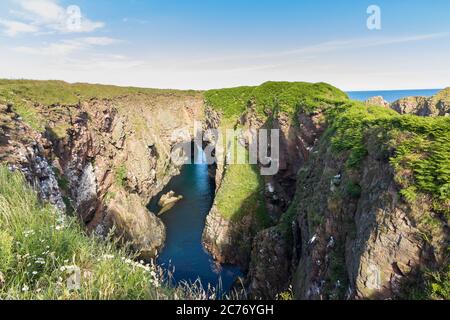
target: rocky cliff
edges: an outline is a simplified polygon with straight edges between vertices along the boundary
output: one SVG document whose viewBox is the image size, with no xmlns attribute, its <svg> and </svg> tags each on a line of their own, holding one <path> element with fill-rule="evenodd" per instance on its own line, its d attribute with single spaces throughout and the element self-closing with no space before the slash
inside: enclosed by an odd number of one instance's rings
<svg viewBox="0 0 450 320">
<path fill-rule="evenodd" d="M 91 232 L 104 237 L 112 230 L 123 241 L 127 243 L 144 258 L 152 258 L 165 241 L 165 227 L 157 217 L 146 209 L 150 197 L 158 193 L 179 169 L 170 159 L 172 148 L 181 139 L 192 139 L 194 120 L 203 118 L 203 100 L 201 94 L 194 92 L 160 91 L 144 90 L 136 92 L 113 87 L 89 86 L 80 90 L 77 86 L 60 83 L 24 83 L 13 84 L 11 93 L 3 94 L 8 104 L 2 107 L 2 122 L 1 161 L 25 173 L 29 181 L 39 189 L 43 199 L 48 200 L 62 209 L 72 209 Z M 39 96 L 33 99 L 24 94 L 19 100 L 14 90 L 23 87 Z M 61 93 L 48 97 L 43 95 L 47 90 L 60 89 L 67 90 L 68 98 Z M 98 98 L 84 96 L 86 89 L 93 89 Z M 182 129 L 191 135 L 184 138 L 173 134 Z M 39 99 L 52 101 L 41 103 Z M 79 103 L 65 104 L 75 100 Z M 38 120 L 40 125 L 32 127 Z M 35 121 L 30 121 L 30 113 Z M 108 97 L 101 98 L 102 94 Z"/>
<path fill-rule="evenodd" d="M 445 91 L 430 99 L 422 99 L 440 107 L 424 114 L 439 116 L 435 118 L 403 116 L 391 111 L 381 98 L 363 105 L 338 98 L 321 100 L 316 98 L 317 105 L 311 106 L 307 98 L 299 99 L 293 112 L 285 107 L 286 112 L 280 112 L 280 100 L 285 99 L 283 89 L 276 88 L 269 94 L 272 98 L 272 104 L 264 102 L 265 114 L 257 114 L 260 120 L 269 116 L 269 121 L 256 121 L 248 114 L 255 113 L 253 103 L 243 105 L 251 110 L 240 109 L 246 120 L 238 126 L 260 128 L 265 127 L 281 129 L 281 171 L 267 183 L 272 192 L 264 194 L 266 210 L 271 213 L 270 227 L 242 235 L 243 229 L 234 233 L 230 225 L 252 225 L 252 220 L 241 219 L 237 222 L 228 219 L 214 207 L 209 217 L 205 233 L 210 234 L 208 248 L 225 261 L 237 261 L 232 248 L 235 237 L 253 242 L 237 259 L 246 262 L 248 269 L 247 284 L 251 295 L 256 298 L 272 298 L 291 288 L 298 299 L 378 299 L 426 297 L 434 290 L 429 287 L 439 288 L 444 283 L 448 266 L 447 250 L 449 243 L 448 217 L 450 202 L 448 193 L 450 124 L 445 116 Z M 211 92 L 210 100 L 219 111 L 222 107 L 215 99 L 218 92 Z M 383 101 L 383 107 L 372 107 L 376 101 Z M 276 112 L 267 112 L 270 104 Z M 248 211 L 245 218 L 255 216 Z M 224 228 L 220 227 L 224 220 L 228 225 Z M 230 92 L 226 92 L 224 99 L 229 99 Z M 253 99 L 258 96 L 258 92 L 253 92 Z M 237 92 L 236 96 L 243 97 L 242 92 Z M 271 206 L 279 210 L 270 210 Z"/>
<path fill-rule="evenodd" d="M 446 88 L 448 89 L 443 90 L 436 95 L 430 98 L 420 97 L 409 97 L 401 99 L 391 104 L 390 107 L 401 114 L 413 114 L 421 116 L 450 116 L 450 88 Z"/>
</svg>

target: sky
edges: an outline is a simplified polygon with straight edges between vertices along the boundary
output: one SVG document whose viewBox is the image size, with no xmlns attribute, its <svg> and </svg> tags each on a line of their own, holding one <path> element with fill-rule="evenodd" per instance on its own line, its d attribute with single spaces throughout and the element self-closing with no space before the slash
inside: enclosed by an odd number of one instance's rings
<svg viewBox="0 0 450 320">
<path fill-rule="evenodd" d="M 83 82 L 159 88 L 190 89 L 206 89 L 260 84 L 266 81 L 293 81 L 326 82 L 348 91 L 364 90 L 415 89 L 443 88 L 450 86 L 450 1 L 444 0 L 242 0 L 1 0 L 0 5 L 0 78 L 53 79 L 75 82 Z M 368 20 L 380 22 L 379 28 L 368 28 Z M 367 8 L 374 5 L 380 10 L 377 16 Z"/>
</svg>

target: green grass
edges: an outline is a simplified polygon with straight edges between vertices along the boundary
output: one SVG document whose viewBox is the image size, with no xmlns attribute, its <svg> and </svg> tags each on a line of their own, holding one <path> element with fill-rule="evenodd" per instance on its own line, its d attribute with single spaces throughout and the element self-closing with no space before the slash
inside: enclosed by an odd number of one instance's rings
<svg viewBox="0 0 450 320">
<path fill-rule="evenodd" d="M 448 215 L 450 210 L 450 117 L 423 117 L 408 115 L 401 116 L 394 111 L 381 107 L 366 106 L 360 103 L 352 103 L 329 110 L 327 115 L 330 126 L 326 135 L 331 141 L 333 149 L 337 152 L 350 152 L 347 163 L 348 167 L 358 167 L 364 159 L 368 152 L 368 147 L 386 148 L 392 149 L 394 154 L 390 157 L 390 161 L 395 170 L 397 183 L 401 186 L 403 195 L 409 200 L 413 200 L 418 192 L 430 195 L 432 197 L 435 209 Z M 378 146 L 368 145 L 366 140 L 375 133 L 379 142 Z"/>
<path fill-rule="evenodd" d="M 62 123 L 64 124 L 59 124 L 53 128 L 48 128 L 48 132 L 51 134 L 52 138 L 57 139 L 55 140 L 60 140 L 64 139 L 67 135 L 68 130 L 70 129 L 70 125 L 66 123 Z"/>
<path fill-rule="evenodd" d="M 115 174 L 115 181 L 118 186 L 124 187 L 126 186 L 127 176 L 128 175 L 127 168 L 125 164 L 123 164 L 117 168 Z"/>
<path fill-rule="evenodd" d="M 431 272 L 427 273 L 426 277 L 427 291 L 428 297 L 432 299 L 443 300 L 450 300 L 450 265 L 446 265 L 442 271 L 435 272 Z"/>
<path fill-rule="evenodd" d="M 51 105 L 55 104 L 66 105 L 76 105 L 79 101 L 88 100 L 93 98 L 100 99 L 113 99 L 119 97 L 128 95 L 167 94 L 192 93 L 195 91 L 184 91 L 160 89 L 153 89 L 130 87 L 122 87 L 109 85 L 91 84 L 79 83 L 71 84 L 61 81 L 45 81 L 23 80 L 0 80 L 0 96 L 3 98 L 8 98 L 12 99 L 17 98 L 24 99 L 33 103 L 38 103 L 44 105 Z"/>
<path fill-rule="evenodd" d="M 43 132 L 45 127 L 45 119 L 39 114 L 35 108 L 29 106 L 26 102 L 19 100 L 14 103 L 14 110 L 22 119 L 22 121 L 26 123 L 39 132 Z M 12 101 L 8 98 L 8 102 Z"/>
<path fill-rule="evenodd" d="M 270 223 L 270 219 L 267 214 L 263 193 L 264 191 L 264 184 L 259 173 L 259 169 L 256 165 L 242 164 L 228 165 L 222 184 L 216 195 L 216 204 L 219 211 L 225 218 L 234 221 L 239 220 L 244 216 L 248 214 L 255 214 L 256 219 L 259 227 L 265 227 Z"/>
<path fill-rule="evenodd" d="M 319 83 L 315 84 L 300 82 L 268 82 L 256 87 L 241 87 L 226 89 L 211 90 L 204 93 L 206 104 L 223 113 L 224 122 L 236 121 L 246 110 L 251 100 L 255 103 L 257 114 L 263 118 L 267 117 L 269 113 L 283 112 L 293 116 L 297 111 L 302 110 L 306 112 L 313 112 L 319 108 L 324 108 L 341 104 L 348 101 L 348 96 L 343 92 L 325 83 Z"/>
<path fill-rule="evenodd" d="M 134 258 L 114 243 L 85 235 L 76 218 L 64 216 L 51 206 L 43 204 L 39 201 L 36 194 L 25 182 L 21 174 L 12 172 L 0 165 L 0 299 L 89 299 L 175 299 L 180 298 L 205 299 L 209 297 L 199 286 L 189 285 L 173 288 L 166 284 L 162 271 L 156 266 L 135 262 Z M 71 290 L 67 287 L 68 272 L 73 266 L 81 270 L 81 280 L 79 289 Z"/>
<path fill-rule="evenodd" d="M 146 96 L 163 95 L 178 95 L 195 94 L 195 91 L 186 91 L 124 87 L 107 85 L 76 83 L 72 84 L 60 81 L 11 80 L 0 79 L 0 103 L 12 103 L 15 111 L 22 117 L 24 121 L 35 129 L 41 132 L 45 130 L 46 119 L 42 117 L 36 109 L 35 104 L 47 106 L 54 105 L 75 105 L 82 101 L 87 101 L 94 98 L 99 99 L 113 99 L 128 96 L 136 96 L 141 95 Z M 58 137 L 65 137 L 65 132 L 63 127 L 58 129 L 56 133 Z"/>
</svg>

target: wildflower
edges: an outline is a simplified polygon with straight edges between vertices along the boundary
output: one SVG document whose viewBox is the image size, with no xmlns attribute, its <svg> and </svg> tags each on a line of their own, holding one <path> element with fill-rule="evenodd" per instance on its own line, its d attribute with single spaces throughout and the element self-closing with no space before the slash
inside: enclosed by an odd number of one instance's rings
<svg viewBox="0 0 450 320">
<path fill-rule="evenodd" d="M 27 238 L 30 236 L 34 235 L 36 233 L 32 230 L 28 230 L 24 232 L 24 237 Z"/>
<path fill-rule="evenodd" d="M 25 285 L 24 287 L 23 285 L 22 291 L 24 292 L 28 292 L 29 291 L 29 287 Z"/>
<path fill-rule="evenodd" d="M 32 273 L 33 275 L 37 275 L 39 273 L 37 271 L 33 271 Z"/>
</svg>

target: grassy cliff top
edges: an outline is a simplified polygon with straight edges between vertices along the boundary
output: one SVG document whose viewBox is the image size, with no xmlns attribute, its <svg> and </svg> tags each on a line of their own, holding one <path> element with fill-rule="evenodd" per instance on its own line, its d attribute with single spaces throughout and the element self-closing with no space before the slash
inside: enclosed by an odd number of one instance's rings
<svg viewBox="0 0 450 320">
<path fill-rule="evenodd" d="M 45 105 L 59 104 L 64 105 L 72 105 L 76 104 L 80 101 L 87 100 L 94 98 L 101 99 L 112 99 L 128 95 L 159 95 L 163 94 L 182 95 L 195 93 L 195 91 L 187 91 L 163 89 L 153 89 L 130 87 L 123 87 L 108 85 L 78 83 L 72 84 L 62 81 L 47 81 L 25 80 L 8 80 L 0 79 L 0 101 L 6 102 L 13 101 L 17 99 L 24 99 L 33 103 L 37 103 Z"/>
<path fill-rule="evenodd" d="M 396 112 L 385 107 L 367 106 L 362 103 L 352 102 L 347 104 L 327 111 L 327 119 L 329 126 L 325 138 L 329 139 L 334 150 L 339 152 L 348 150 L 349 154 L 347 167 L 358 167 L 368 153 L 369 148 L 383 150 L 393 150 L 394 154 L 390 157 L 390 161 L 396 173 L 395 180 L 402 189 L 401 193 L 408 201 L 414 201 L 422 194 L 431 195 L 433 206 L 436 211 L 441 212 L 449 219 L 450 215 L 450 117 L 424 117 L 412 115 L 400 115 Z"/>
<path fill-rule="evenodd" d="M 450 105 L 450 87 L 447 88 L 442 90 L 435 95 L 432 99 L 434 103 L 442 102 L 448 105 Z"/>
<path fill-rule="evenodd" d="M 310 112 L 320 108 L 342 104 L 349 100 L 346 93 L 328 84 L 320 83 L 315 84 L 302 82 L 267 82 L 259 86 L 253 87 L 240 87 L 225 89 L 209 90 L 204 93 L 206 102 L 210 106 L 223 113 L 224 120 L 233 120 L 238 118 L 247 108 L 250 103 L 254 103 L 257 114 L 263 116 L 268 113 L 284 112 L 292 115 L 301 109 L 307 112 Z"/>
<path fill-rule="evenodd" d="M 0 104 L 12 104 L 15 112 L 21 116 L 24 122 L 28 124 L 38 131 L 42 132 L 47 122 L 45 115 L 42 115 L 36 105 L 47 106 L 59 105 L 64 106 L 72 106 L 84 101 L 95 99 L 108 99 L 117 101 L 117 107 L 121 105 L 127 107 L 145 103 L 150 104 L 150 102 L 161 101 L 166 104 L 170 101 L 176 101 L 194 97 L 199 100 L 203 99 L 200 91 L 187 91 L 163 89 L 151 89 L 131 87 L 123 87 L 108 85 L 78 83 L 72 84 L 61 81 L 10 80 L 0 79 Z"/>
</svg>

